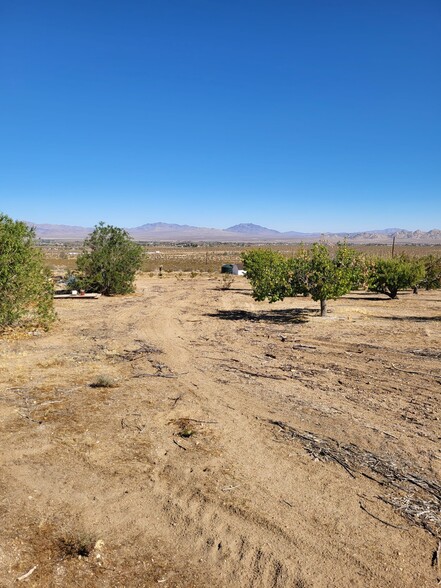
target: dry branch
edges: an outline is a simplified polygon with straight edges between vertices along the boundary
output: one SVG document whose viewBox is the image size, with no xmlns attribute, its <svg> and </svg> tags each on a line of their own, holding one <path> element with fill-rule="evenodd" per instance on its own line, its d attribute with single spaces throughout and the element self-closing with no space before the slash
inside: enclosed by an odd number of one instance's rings
<svg viewBox="0 0 441 588">
<path fill-rule="evenodd" d="M 373 518 L 378 521 L 386 525 L 396 529 L 403 530 L 408 530 L 406 527 L 398 526 L 385 521 L 372 513 L 366 509 L 366 507 L 360 502 L 359 504 L 361 509 Z"/>
<path fill-rule="evenodd" d="M 282 434 L 292 439 L 298 439 L 308 453 L 318 460 L 326 461 L 333 460 L 341 466 L 354 478 L 354 471 L 380 485 L 389 494 L 377 497 L 391 506 L 400 514 L 413 524 L 423 528 L 435 537 L 441 537 L 441 486 L 438 481 L 430 480 L 421 475 L 411 471 L 407 466 L 364 450 L 353 444 L 342 445 L 336 439 L 320 437 L 315 434 L 305 431 L 299 431 L 283 422 L 269 420 L 271 424 L 278 427 Z"/>
<path fill-rule="evenodd" d="M 223 363 L 221 367 L 225 368 L 228 371 L 234 371 L 242 373 L 246 375 L 262 378 L 265 378 L 279 380 L 286 380 L 291 379 L 283 376 L 272 375 L 270 374 L 265 374 L 260 372 L 256 372 L 231 366 L 224 364 Z"/>
</svg>

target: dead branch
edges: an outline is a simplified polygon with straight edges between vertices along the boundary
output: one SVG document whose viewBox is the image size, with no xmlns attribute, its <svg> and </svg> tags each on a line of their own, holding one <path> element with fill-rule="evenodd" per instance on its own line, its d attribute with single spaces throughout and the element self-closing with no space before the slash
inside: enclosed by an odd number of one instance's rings
<svg viewBox="0 0 441 588">
<path fill-rule="evenodd" d="M 359 501 L 359 505 L 361 509 L 373 518 L 378 521 L 386 525 L 396 529 L 408 531 L 408 528 L 400 526 L 395 525 L 383 520 L 366 509 L 366 507 L 360 502 Z"/>
<path fill-rule="evenodd" d="M 394 508 L 394 510 L 413 524 L 421 527 L 438 539 L 441 535 L 441 486 L 438 482 L 424 477 L 415 471 L 409 471 L 408 466 L 382 457 L 360 448 L 354 444 L 342 445 L 335 439 L 321 437 L 306 431 L 299 431 L 283 422 L 269 420 L 270 423 L 278 427 L 281 433 L 290 438 L 300 441 L 306 451 L 316 459 L 325 461 L 334 460 L 354 478 L 354 471 L 378 484 L 385 490 L 389 491 L 387 496 L 376 497 Z"/>
<path fill-rule="evenodd" d="M 180 448 L 184 450 L 187 450 L 187 448 L 182 445 L 174 439 L 173 438 L 173 443 L 177 445 Z"/>
<path fill-rule="evenodd" d="M 137 374 L 133 376 L 135 378 L 148 377 L 152 377 L 171 378 L 177 378 L 178 376 L 174 374 L 165 374 L 161 372 L 156 372 L 158 373 L 150 374 L 143 373 L 141 374 Z"/>
<path fill-rule="evenodd" d="M 398 367 L 393 364 L 390 365 L 392 366 L 384 366 L 388 369 L 395 369 L 395 370 L 410 374 L 414 374 L 428 377 L 435 378 L 436 379 L 440 377 L 439 375 L 433 374 L 429 372 L 423 372 L 412 370 L 408 370 L 401 368 Z"/>
<path fill-rule="evenodd" d="M 286 380 L 291 379 L 283 376 L 272 375 L 270 374 L 266 374 L 259 372 L 255 372 L 223 364 L 221 367 L 223 367 L 228 371 L 235 371 L 248 375 L 260 378 L 265 378 L 277 380 Z"/>
<path fill-rule="evenodd" d="M 26 579 L 36 570 L 37 566 L 36 564 L 35 566 L 31 568 L 28 572 L 22 575 L 17 578 L 17 581 L 22 581 Z"/>
<path fill-rule="evenodd" d="M 433 567 L 437 566 L 439 570 L 440 569 L 441 559 L 441 539 L 438 543 L 438 547 L 437 548 L 434 552 L 432 558 L 432 567 Z"/>
</svg>

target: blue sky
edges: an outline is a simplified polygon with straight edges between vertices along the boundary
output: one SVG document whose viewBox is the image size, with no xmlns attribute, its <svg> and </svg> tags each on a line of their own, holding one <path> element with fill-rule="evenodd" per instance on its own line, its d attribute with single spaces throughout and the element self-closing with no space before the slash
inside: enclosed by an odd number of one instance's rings
<svg viewBox="0 0 441 588">
<path fill-rule="evenodd" d="M 158 221 L 224 228 L 240 222 L 252 222 L 280 230 L 331 231 L 397 227 L 427 230 L 441 225 L 441 2 L 437 0 L 149 0 L 40 0 L 0 0 L 0 212 L 28 221 L 92 226 L 101 220 L 127 228 Z"/>
</svg>

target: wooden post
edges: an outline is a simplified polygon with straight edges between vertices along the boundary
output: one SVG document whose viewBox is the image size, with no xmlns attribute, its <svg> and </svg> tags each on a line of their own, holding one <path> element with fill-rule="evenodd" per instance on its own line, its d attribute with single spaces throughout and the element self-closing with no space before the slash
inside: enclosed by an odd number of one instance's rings
<svg viewBox="0 0 441 588">
<path fill-rule="evenodd" d="M 395 245 L 395 241 L 396 237 L 397 236 L 393 235 L 392 248 L 392 252 L 391 254 L 392 258 L 394 257 Z"/>
</svg>

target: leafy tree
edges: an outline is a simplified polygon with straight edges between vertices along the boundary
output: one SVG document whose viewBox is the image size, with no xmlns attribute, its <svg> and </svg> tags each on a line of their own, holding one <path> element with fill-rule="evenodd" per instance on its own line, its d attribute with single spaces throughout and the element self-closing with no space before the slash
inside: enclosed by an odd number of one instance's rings
<svg viewBox="0 0 441 588">
<path fill-rule="evenodd" d="M 321 316 L 325 316 L 327 309 L 326 303 L 328 299 L 335 299 L 347 293 L 360 282 L 363 274 L 359 256 L 355 251 L 344 244 L 339 245 L 336 255 L 332 257 L 328 248 L 322 244 L 314 244 L 311 250 L 302 249 L 293 259 L 287 259 L 279 253 L 269 250 L 253 250 L 248 252 L 243 256 L 244 266 L 253 288 L 253 295 L 256 300 L 267 300 L 274 302 L 296 294 L 311 295 L 314 301 L 320 301 L 321 311 Z"/>
<path fill-rule="evenodd" d="M 328 248 L 322 244 L 314 244 L 309 257 L 309 263 L 307 283 L 308 292 L 315 301 L 320 301 L 321 317 L 325 316 L 327 311 L 327 300 L 331 299 L 335 299 L 351 291 L 351 289 L 356 288 L 361 278 L 362 272 L 358 254 L 352 249 L 345 244 L 339 244 L 335 257 L 332 257 Z"/>
<path fill-rule="evenodd" d="M 410 259 L 404 256 L 400 256 L 388 259 L 377 258 L 372 264 L 368 281 L 368 286 L 369 290 L 384 294 L 393 299 L 397 298 L 398 291 L 404 289 L 413 288 L 419 284 L 424 279 L 425 271 L 423 261 Z"/>
<path fill-rule="evenodd" d="M 436 289 L 441 288 L 441 256 L 429 255 L 422 258 L 425 268 L 425 274 L 419 285 L 427 290 Z"/>
<path fill-rule="evenodd" d="M 247 277 L 250 281 L 253 289 L 253 296 L 255 300 L 262 301 L 267 299 L 271 302 L 275 302 L 291 295 L 292 289 L 290 281 L 290 276 L 287 259 L 281 253 L 268 249 L 254 249 L 243 254 L 242 258 Z"/>
<path fill-rule="evenodd" d="M 109 225 L 102 222 L 95 226 L 94 230 L 90 236 L 84 243 L 83 252 L 77 257 L 77 266 L 80 273 L 79 283 L 87 290 L 101 293 L 105 295 L 120 294 L 126 294 L 134 291 L 134 283 L 136 271 L 140 269 L 142 261 L 142 247 L 132 241 L 128 233 L 123 229 Z"/>
<path fill-rule="evenodd" d="M 50 277 L 50 270 L 45 266 L 42 252 L 35 246 L 35 232 L 23 222 L 13 220 L 0 212 L 0 328 L 10 326 L 19 326 L 25 324 L 31 324 L 47 328 L 55 318 L 55 313 L 53 307 L 53 287 Z"/>
</svg>

